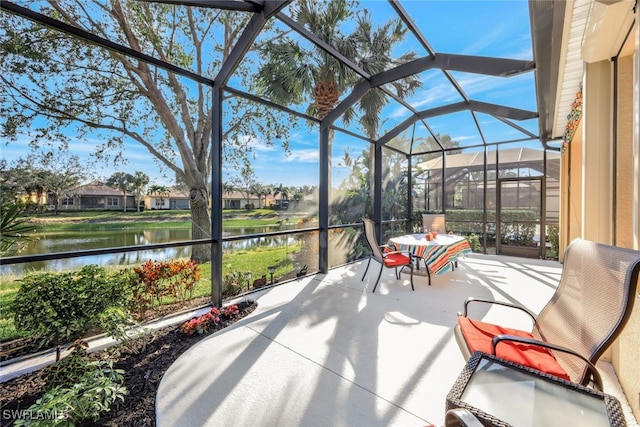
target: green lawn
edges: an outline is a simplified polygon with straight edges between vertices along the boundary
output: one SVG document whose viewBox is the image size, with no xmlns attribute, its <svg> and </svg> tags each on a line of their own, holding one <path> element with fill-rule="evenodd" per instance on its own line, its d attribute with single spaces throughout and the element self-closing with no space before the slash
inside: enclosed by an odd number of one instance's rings
<svg viewBox="0 0 640 427">
<path fill-rule="evenodd" d="M 266 273 L 268 279 L 268 266 L 275 266 L 274 279 L 289 273 L 293 267 L 293 262 L 289 259 L 288 255 L 299 252 L 300 248 L 299 245 L 290 245 L 286 248 L 282 246 L 276 247 L 261 247 L 250 250 L 244 250 L 226 253 L 223 253 L 223 276 L 233 271 L 248 272 L 252 272 L 252 280 L 259 278 Z"/>
<path fill-rule="evenodd" d="M 0 341 L 10 340 L 24 336 L 24 334 L 17 331 L 16 330 L 9 308 L 19 288 L 19 282 L 12 280 L 6 280 L 4 278 L 0 284 Z"/>
</svg>

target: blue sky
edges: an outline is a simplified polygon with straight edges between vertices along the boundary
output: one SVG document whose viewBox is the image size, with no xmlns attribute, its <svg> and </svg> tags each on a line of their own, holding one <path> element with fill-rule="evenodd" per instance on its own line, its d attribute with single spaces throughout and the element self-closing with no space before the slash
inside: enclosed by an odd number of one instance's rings
<svg viewBox="0 0 640 427">
<path fill-rule="evenodd" d="M 527 0 L 495 1 L 433 1 L 403 0 L 401 4 L 418 26 L 436 53 L 458 54 L 532 60 Z M 318 142 L 316 130 L 311 131 L 303 123 L 290 136 L 291 154 L 287 156 L 278 145 L 270 147 L 260 141 L 251 142 L 255 152 L 254 169 L 259 181 L 269 184 L 282 183 L 289 186 L 318 185 Z M 536 110 L 532 72 L 507 79 L 453 72 L 451 73 L 471 99 L 531 110 Z M 418 111 L 461 101 L 459 94 L 451 87 L 443 73 L 438 70 L 432 70 L 419 74 L 423 87 L 407 99 Z M 434 131 L 449 134 L 463 146 L 481 142 L 469 112 L 435 118 L 427 121 Z M 120 169 L 132 172 L 140 170 L 148 174 L 154 183 L 158 182 L 169 185 L 173 182 L 173 173 L 161 173 L 149 153 L 138 144 L 129 143 L 124 154 L 130 164 Z M 347 170 L 340 167 L 343 152 L 348 151 L 355 156 L 368 147 L 365 142 L 342 134 L 336 134 L 332 163 L 335 169 L 333 180 L 336 185 Z M 524 137 L 520 133 L 489 116 L 479 114 L 479 119 L 488 141 Z M 391 102 L 383 111 L 383 129 L 387 132 L 412 114 L 396 102 Z M 396 15 L 387 1 L 374 1 L 361 1 L 361 5 L 370 10 L 374 23 L 379 24 Z M 26 138 L 0 146 L 0 157 L 10 160 L 28 153 Z M 426 56 L 427 52 L 410 32 L 395 52 L 399 55 L 409 50 L 415 51 L 418 57 Z M 94 145 L 89 134 L 88 140 L 71 140 L 71 150 L 83 158 L 88 158 Z M 95 178 L 106 178 L 115 171 L 111 165 L 96 165 Z M 537 134 L 537 124 L 534 120 L 518 124 Z M 347 129 L 359 132 L 357 123 L 352 123 Z M 233 174 L 234 170 L 224 170 L 225 176 Z"/>
<path fill-rule="evenodd" d="M 418 26 L 436 53 L 444 53 L 532 60 L 532 47 L 529 24 L 528 5 L 527 0 L 497 1 L 431 1 L 405 0 L 400 3 Z M 291 138 L 294 156 L 283 161 L 281 150 L 271 149 L 259 153 L 255 163 L 257 174 L 268 182 L 301 182 L 317 184 L 317 151 L 307 146 L 317 146 L 315 139 L 311 145 L 306 139 L 317 138 L 317 133 L 306 137 L 299 132 Z M 488 76 L 451 72 L 471 99 L 536 111 L 533 72 L 506 79 Z M 431 70 L 420 75 L 423 87 L 407 99 L 419 111 L 462 100 L 459 94 L 452 89 L 443 73 L 438 70 Z M 469 112 L 439 117 L 427 121 L 434 131 L 449 134 L 463 146 L 482 142 Z M 524 134 L 487 115 L 477 114 L 488 142 L 525 138 Z M 339 170 L 334 171 L 334 182 L 347 171 L 340 168 L 342 154 L 347 150 L 356 155 L 367 147 L 354 137 L 338 134 L 334 143 L 333 167 Z M 412 114 L 393 100 L 383 111 L 384 129 L 389 131 Z M 382 1 L 361 1 L 362 5 L 370 10 L 374 23 L 382 23 L 395 13 L 388 2 Z M 396 53 L 400 54 L 410 50 L 415 51 L 419 57 L 428 55 L 426 51 L 412 35 L 408 34 Z M 537 120 L 516 123 L 537 135 Z M 347 129 L 359 132 L 356 124 L 352 123 Z M 298 146 L 306 155 L 296 154 Z"/>
</svg>

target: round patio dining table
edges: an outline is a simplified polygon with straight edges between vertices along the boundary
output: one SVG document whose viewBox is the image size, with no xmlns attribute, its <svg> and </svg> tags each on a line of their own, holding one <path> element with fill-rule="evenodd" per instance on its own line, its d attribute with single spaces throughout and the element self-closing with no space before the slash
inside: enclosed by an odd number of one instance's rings
<svg viewBox="0 0 640 427">
<path fill-rule="evenodd" d="M 389 238 L 388 244 L 389 250 L 409 251 L 413 257 L 418 259 L 418 268 L 421 259 L 425 264 L 429 278 L 429 286 L 431 283 L 430 272 L 441 275 L 452 269 L 457 262 L 459 258 L 472 251 L 468 241 L 465 237 L 452 234 L 437 234 L 432 240 L 427 240 L 425 233 L 418 233 Z"/>
</svg>

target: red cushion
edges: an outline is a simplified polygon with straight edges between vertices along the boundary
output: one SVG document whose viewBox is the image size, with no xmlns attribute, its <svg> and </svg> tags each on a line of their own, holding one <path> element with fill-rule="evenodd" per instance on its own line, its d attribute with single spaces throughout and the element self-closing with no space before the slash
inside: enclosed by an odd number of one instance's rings
<svg viewBox="0 0 640 427">
<path fill-rule="evenodd" d="M 549 350 L 543 347 L 506 341 L 502 341 L 496 348 L 496 355 L 501 358 L 548 373 L 555 376 L 569 380 L 569 376 Z M 497 335 L 504 334 L 528 338 L 534 338 L 529 332 L 514 329 L 506 328 L 461 316 L 458 316 L 458 323 L 462 334 L 471 352 L 478 351 L 490 354 L 492 353 L 492 338 Z"/>
<path fill-rule="evenodd" d="M 411 263 L 411 259 L 405 255 L 398 253 L 392 253 L 385 256 L 384 259 L 385 266 L 390 267 L 395 267 L 407 265 Z"/>
</svg>

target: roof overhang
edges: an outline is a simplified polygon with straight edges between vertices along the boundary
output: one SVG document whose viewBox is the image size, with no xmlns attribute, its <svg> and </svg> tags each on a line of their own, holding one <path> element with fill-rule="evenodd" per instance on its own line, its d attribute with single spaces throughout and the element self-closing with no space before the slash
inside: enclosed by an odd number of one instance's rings
<svg viewBox="0 0 640 427">
<path fill-rule="evenodd" d="M 624 53 L 621 49 L 632 26 L 634 17 L 633 10 L 634 2 L 629 0 L 582 0 L 552 1 L 530 0 L 530 9 L 534 56 L 536 60 L 536 77 L 537 101 L 539 114 L 540 138 L 547 148 L 559 149 L 559 144 L 547 144 L 552 141 L 559 141 L 565 131 L 567 120 L 583 79 L 585 63 L 609 60 Z"/>
<path fill-rule="evenodd" d="M 553 126 L 556 115 L 556 91 L 559 80 L 565 23 L 565 15 L 571 1 L 550 1 L 530 0 L 529 4 L 534 57 L 536 64 L 535 78 L 536 82 L 536 94 L 539 117 L 539 136 L 542 143 L 546 148 L 555 148 L 548 145 L 549 141 L 554 139 L 554 131 Z"/>
</svg>

